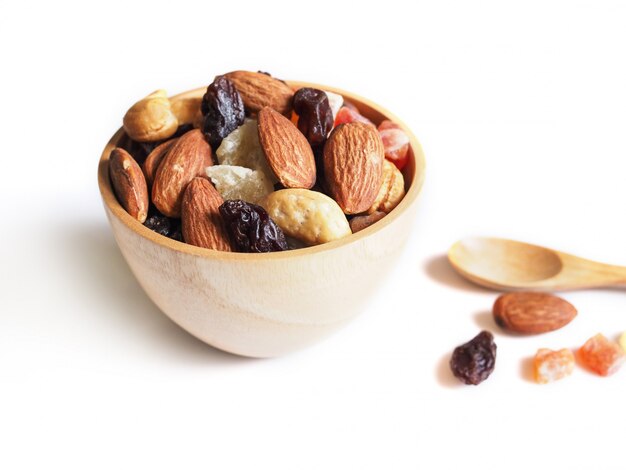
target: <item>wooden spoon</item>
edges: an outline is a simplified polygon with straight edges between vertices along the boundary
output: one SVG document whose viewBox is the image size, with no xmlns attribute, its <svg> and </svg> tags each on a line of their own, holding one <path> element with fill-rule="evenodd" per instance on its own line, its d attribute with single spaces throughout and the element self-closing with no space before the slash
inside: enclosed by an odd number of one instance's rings
<svg viewBox="0 0 626 470">
<path fill-rule="evenodd" d="M 614 286 L 626 286 L 626 267 L 604 264 L 584 259 L 565 253 L 543 247 L 506 239 L 476 237 L 463 239 L 452 246 L 448 253 L 448 258 L 453 267 L 463 276 L 473 282 L 486 287 L 499 290 L 527 290 L 542 291 L 567 290 Z"/>
</svg>

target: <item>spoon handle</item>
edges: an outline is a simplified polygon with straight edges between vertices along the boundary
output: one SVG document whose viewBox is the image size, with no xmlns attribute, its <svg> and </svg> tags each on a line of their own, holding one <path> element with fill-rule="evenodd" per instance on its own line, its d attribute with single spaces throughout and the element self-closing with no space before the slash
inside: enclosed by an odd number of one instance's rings
<svg viewBox="0 0 626 470">
<path fill-rule="evenodd" d="M 561 282 L 570 284 L 574 287 L 578 288 L 583 287 L 605 287 L 612 286 L 619 287 L 621 286 L 626 287 L 626 267 L 601 263 L 589 260 L 564 253 L 559 253 L 563 264 L 563 269 L 558 277 Z"/>
</svg>

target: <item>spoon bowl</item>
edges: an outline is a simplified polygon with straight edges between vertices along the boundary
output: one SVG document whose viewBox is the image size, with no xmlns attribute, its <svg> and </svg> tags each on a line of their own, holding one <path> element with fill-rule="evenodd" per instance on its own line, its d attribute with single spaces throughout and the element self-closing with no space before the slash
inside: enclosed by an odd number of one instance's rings
<svg viewBox="0 0 626 470">
<path fill-rule="evenodd" d="M 448 252 L 448 259 L 456 271 L 469 280 L 485 287 L 500 290 L 527 290 L 542 291 L 569 290 L 600 287 L 626 285 L 626 268 L 591 261 L 552 249 L 512 240 L 493 238 L 474 237 L 464 239 L 454 244 Z"/>
</svg>

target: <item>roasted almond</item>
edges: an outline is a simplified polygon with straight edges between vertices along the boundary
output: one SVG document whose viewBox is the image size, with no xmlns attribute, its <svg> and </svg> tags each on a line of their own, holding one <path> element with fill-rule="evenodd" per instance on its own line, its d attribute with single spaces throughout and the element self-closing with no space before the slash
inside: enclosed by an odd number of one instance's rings
<svg viewBox="0 0 626 470">
<path fill-rule="evenodd" d="M 299 188 L 310 189 L 316 182 L 316 170 L 313 152 L 306 138 L 291 121 L 270 107 L 265 107 L 258 114 L 258 130 L 260 142 L 270 167 L 282 185 L 288 188 Z"/>
<path fill-rule="evenodd" d="M 182 202 L 182 231 L 185 242 L 196 246 L 223 251 L 232 251 L 219 209 L 223 202 L 222 197 L 208 180 L 197 176 L 187 185 Z"/>
<path fill-rule="evenodd" d="M 141 169 L 137 163 L 128 152 L 120 148 L 114 148 L 110 154 L 109 163 L 109 174 L 116 195 L 120 203 L 130 215 L 141 223 L 145 222 L 147 215 L 149 202 L 147 184 Z"/>
<path fill-rule="evenodd" d="M 493 314 L 495 322 L 503 328 L 520 333 L 535 334 L 552 331 L 560 328 L 572 321 L 577 314 L 575 307 L 560 297 L 545 293 L 529 292 L 514 292 L 501 295 L 493 305 Z"/>
<path fill-rule="evenodd" d="M 172 146 L 178 139 L 171 139 L 154 148 L 150 153 L 142 165 L 142 169 L 148 185 L 151 186 L 154 180 L 159 165 Z"/>
<path fill-rule="evenodd" d="M 331 195 L 346 214 L 357 214 L 368 210 L 375 201 L 381 187 L 383 173 L 384 149 L 381 139 L 375 127 L 361 122 L 354 122 L 341 125 L 334 129 L 324 147 L 323 157 L 326 182 Z"/>
<path fill-rule="evenodd" d="M 283 82 L 268 75 L 259 72 L 239 71 L 235 71 L 225 74 L 225 75 L 235 86 L 241 97 L 248 112 L 255 114 L 265 107 L 269 106 L 287 117 L 291 117 L 291 105 L 294 92 L 288 85 Z"/>
<path fill-rule="evenodd" d="M 205 176 L 205 167 L 212 165 L 211 149 L 200 130 L 195 129 L 184 134 L 172 146 L 160 164 L 156 173 L 152 189 L 152 201 L 159 211 L 168 217 L 180 217 L 182 198 L 187 185 L 195 176 Z"/>
</svg>

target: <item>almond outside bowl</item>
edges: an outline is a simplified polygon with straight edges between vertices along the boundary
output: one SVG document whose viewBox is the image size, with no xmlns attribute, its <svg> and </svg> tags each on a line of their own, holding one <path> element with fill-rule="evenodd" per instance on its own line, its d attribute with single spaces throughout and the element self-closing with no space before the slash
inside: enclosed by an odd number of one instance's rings
<svg viewBox="0 0 626 470">
<path fill-rule="evenodd" d="M 425 162 L 419 142 L 401 121 L 383 108 L 354 94 L 330 87 L 300 82 L 287 82 L 294 88 L 309 86 L 338 93 L 358 107 L 361 113 L 376 123 L 389 119 L 399 124 L 410 137 L 409 162 L 403 171 L 407 192 L 400 204 L 385 218 L 364 230 L 340 240 L 313 247 L 284 252 L 257 254 L 219 252 L 178 242 L 156 234 L 129 216 L 117 201 L 112 189 L 108 173 L 108 159 L 111 151 L 125 136 L 123 129 L 118 130 L 104 148 L 98 167 L 98 182 L 105 210 L 119 248 L 138 281 L 152 301 L 173 321 L 194 336 L 214 347 L 239 355 L 254 357 L 272 357 L 279 356 L 312 344 L 336 330 L 362 311 L 401 253 L 410 233 L 416 209 L 416 200 L 423 183 Z M 205 87 L 173 96 L 172 101 L 203 96 Z"/>
</svg>

